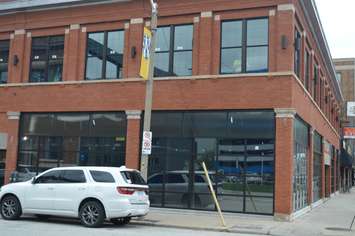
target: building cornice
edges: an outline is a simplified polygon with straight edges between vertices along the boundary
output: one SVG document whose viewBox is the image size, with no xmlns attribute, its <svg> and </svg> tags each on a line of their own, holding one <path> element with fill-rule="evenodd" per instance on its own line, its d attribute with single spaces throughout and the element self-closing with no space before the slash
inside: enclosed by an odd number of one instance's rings
<svg viewBox="0 0 355 236">
<path fill-rule="evenodd" d="M 13 1 L 0 2 L 0 15 L 4 15 L 13 14 L 20 12 L 24 12 L 39 11 L 45 10 L 60 9 L 74 7 L 82 6 L 97 5 L 131 1 L 133 0 L 27 0 L 17 1 L 13 0 Z"/>
</svg>

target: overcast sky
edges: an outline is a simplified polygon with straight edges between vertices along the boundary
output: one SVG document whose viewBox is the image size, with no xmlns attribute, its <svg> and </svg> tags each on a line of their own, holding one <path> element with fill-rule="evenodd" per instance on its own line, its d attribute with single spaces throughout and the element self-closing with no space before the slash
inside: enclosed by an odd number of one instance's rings
<svg viewBox="0 0 355 236">
<path fill-rule="evenodd" d="M 321 20 L 331 52 L 333 58 L 339 58 L 350 57 L 355 58 L 355 0 L 315 0 L 317 5 L 318 10 Z"/>
</svg>

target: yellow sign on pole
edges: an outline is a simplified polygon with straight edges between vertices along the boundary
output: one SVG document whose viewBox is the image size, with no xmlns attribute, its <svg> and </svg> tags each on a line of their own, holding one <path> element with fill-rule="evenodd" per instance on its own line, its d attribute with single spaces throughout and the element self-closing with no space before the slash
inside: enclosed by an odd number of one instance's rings
<svg viewBox="0 0 355 236">
<path fill-rule="evenodd" d="M 151 31 L 148 28 L 144 27 L 143 43 L 142 54 L 140 70 L 140 75 L 143 79 L 148 80 L 150 61 L 150 51 L 152 35 Z"/>
</svg>

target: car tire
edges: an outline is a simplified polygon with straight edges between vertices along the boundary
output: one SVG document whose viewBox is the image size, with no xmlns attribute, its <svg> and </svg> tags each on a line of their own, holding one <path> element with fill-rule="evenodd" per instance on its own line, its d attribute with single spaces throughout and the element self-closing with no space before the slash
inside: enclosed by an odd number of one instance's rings
<svg viewBox="0 0 355 236">
<path fill-rule="evenodd" d="M 128 224 L 131 220 L 131 217 L 124 217 L 120 218 L 117 218 L 109 220 L 113 223 L 113 224 L 121 226 L 124 225 Z"/>
<path fill-rule="evenodd" d="M 3 219 L 8 220 L 15 220 L 19 219 L 22 213 L 22 210 L 21 205 L 19 201 L 16 197 L 12 195 L 8 195 L 3 198 L 0 204 L 0 212 Z"/>
<path fill-rule="evenodd" d="M 89 201 L 84 204 L 81 207 L 79 211 L 79 215 L 82 226 L 83 225 L 87 227 L 93 228 L 102 226 L 103 223 L 105 218 L 105 212 L 103 207 L 102 204 L 97 201 Z"/>
</svg>

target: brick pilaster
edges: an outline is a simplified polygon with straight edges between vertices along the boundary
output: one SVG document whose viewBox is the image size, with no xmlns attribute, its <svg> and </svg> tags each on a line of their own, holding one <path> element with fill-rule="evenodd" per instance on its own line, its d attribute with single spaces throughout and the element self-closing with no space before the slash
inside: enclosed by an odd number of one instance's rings
<svg viewBox="0 0 355 236">
<path fill-rule="evenodd" d="M 294 149 L 293 145 L 294 141 L 294 117 L 295 113 L 296 113 L 294 109 L 275 109 L 276 117 L 276 133 L 275 156 L 275 214 L 274 212 L 275 218 L 285 220 L 290 220 L 290 216 L 293 212 L 292 197 L 293 192 L 292 189 L 293 165 L 293 159 Z"/>
<path fill-rule="evenodd" d="M 139 169 L 140 165 L 140 155 L 139 157 L 140 151 L 139 152 L 140 144 L 140 131 L 141 111 L 139 110 L 128 110 L 127 112 L 126 110 L 127 120 L 127 127 L 126 148 L 126 159 L 125 164 L 128 168 Z"/>
<path fill-rule="evenodd" d="M 15 112 L 9 111 L 11 112 L 7 112 L 8 120 L 8 128 L 7 126 L 8 133 L 8 137 L 6 154 L 5 173 L 5 178 L 4 180 L 5 184 L 9 182 L 9 178 L 12 172 L 16 170 L 18 153 L 18 136 L 19 130 L 20 112 Z"/>
<path fill-rule="evenodd" d="M 13 34 L 11 34 L 10 39 L 11 37 L 10 44 L 9 66 L 9 70 L 8 83 L 19 83 L 23 82 L 23 73 L 24 65 L 27 63 L 24 63 L 25 59 L 26 39 L 26 31 L 23 29 L 19 30 L 15 30 Z M 18 61 L 19 62 L 15 65 L 14 66 L 14 61 L 16 57 Z"/>
<path fill-rule="evenodd" d="M 295 22 L 294 24 L 295 15 L 294 17 L 295 12 L 295 8 L 293 4 L 282 4 L 277 6 L 277 41 L 275 49 L 277 54 L 276 65 L 276 71 L 293 71 L 294 65 L 294 30 Z M 282 38 L 286 38 L 286 47 L 282 49 Z"/>
<path fill-rule="evenodd" d="M 140 65 L 142 49 L 143 36 L 144 22 L 143 18 L 136 18 L 130 20 L 129 28 L 126 28 L 126 31 L 128 31 L 128 36 L 124 36 L 126 40 L 128 37 L 128 42 L 125 44 L 128 45 L 128 52 L 127 54 L 128 58 L 126 58 L 127 62 L 127 68 L 125 73 L 127 73 L 127 78 L 138 78 L 139 76 Z M 136 55 L 134 57 L 130 57 L 131 51 L 134 47 L 136 51 Z"/>
<path fill-rule="evenodd" d="M 214 21 L 212 12 L 201 12 L 201 15 L 199 25 L 199 60 L 198 58 L 199 66 L 199 75 L 208 75 L 212 73 L 212 39 L 211 35 L 213 34 L 212 29 L 213 31 L 213 25 Z"/>
</svg>

